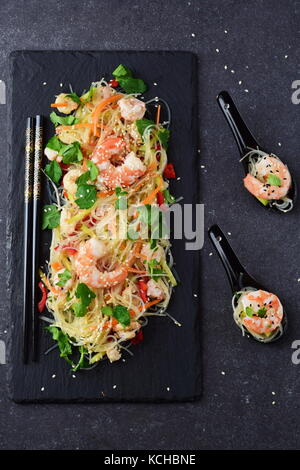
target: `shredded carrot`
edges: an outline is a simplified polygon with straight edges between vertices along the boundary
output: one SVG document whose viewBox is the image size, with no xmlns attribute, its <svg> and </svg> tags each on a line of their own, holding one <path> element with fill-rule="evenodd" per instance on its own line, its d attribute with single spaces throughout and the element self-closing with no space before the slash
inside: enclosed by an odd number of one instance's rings
<svg viewBox="0 0 300 470">
<path fill-rule="evenodd" d="M 64 268 L 64 267 L 61 263 L 57 262 L 55 262 L 51 264 L 52 269 L 55 269 L 53 270 L 58 271 Z"/>
<path fill-rule="evenodd" d="M 161 105 L 158 105 L 156 117 L 156 125 L 158 125 L 160 121 Z"/>
<path fill-rule="evenodd" d="M 158 163 L 156 162 L 154 162 L 148 166 L 147 171 L 148 172 L 153 170 L 157 168 Z"/>
<path fill-rule="evenodd" d="M 103 198 L 111 195 L 114 194 L 114 191 L 109 191 L 105 192 L 98 192 L 97 195 L 98 198 Z"/>
<path fill-rule="evenodd" d="M 151 204 L 151 203 L 155 198 L 157 194 L 162 188 L 164 183 L 162 178 L 161 177 L 158 185 L 155 190 L 148 195 L 142 202 L 142 204 L 146 205 L 147 204 Z"/>
<path fill-rule="evenodd" d="M 94 135 L 96 135 L 97 129 L 97 125 L 99 118 L 100 114 L 104 109 L 107 106 L 122 98 L 123 94 L 117 94 L 103 100 L 97 105 L 92 114 L 93 126 L 94 131 Z"/>
<path fill-rule="evenodd" d="M 81 128 L 93 128 L 93 124 L 91 123 L 79 123 L 71 125 L 66 125 L 58 126 L 57 130 L 73 130 Z"/>
<path fill-rule="evenodd" d="M 61 107 L 65 107 L 69 105 L 66 103 L 53 103 L 49 105 L 51 106 L 49 107 L 56 108 Z"/>
<path fill-rule="evenodd" d="M 162 301 L 162 299 L 160 298 L 158 299 L 156 299 L 145 304 L 138 309 L 141 311 L 145 311 L 152 306 Z"/>
</svg>

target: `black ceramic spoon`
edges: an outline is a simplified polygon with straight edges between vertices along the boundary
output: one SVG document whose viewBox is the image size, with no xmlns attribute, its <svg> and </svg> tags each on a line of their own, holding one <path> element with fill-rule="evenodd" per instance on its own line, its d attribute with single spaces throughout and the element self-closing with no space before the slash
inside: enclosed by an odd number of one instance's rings
<svg viewBox="0 0 300 470">
<path fill-rule="evenodd" d="M 249 151 L 251 149 L 259 150 L 269 154 L 257 141 L 253 136 L 246 125 L 235 105 L 231 97 L 227 91 L 221 91 L 217 97 L 217 101 L 235 138 L 242 160 L 242 164 L 246 175 L 249 171 L 249 158 L 243 158 Z M 296 186 L 292 176 L 292 182 L 287 197 L 292 200 L 292 204 L 286 208 L 285 206 L 278 201 L 276 203 L 273 201 L 269 204 L 265 206 L 256 197 L 255 199 L 260 205 L 282 213 L 287 212 L 292 208 L 296 200 Z M 280 208 L 281 204 L 283 208 Z"/>
<path fill-rule="evenodd" d="M 261 289 L 271 292 L 259 283 L 251 276 L 247 272 L 238 259 L 231 247 L 224 234 L 221 230 L 218 225 L 214 225 L 208 229 L 209 236 L 221 260 L 227 274 L 232 292 L 233 295 L 242 290 L 252 288 L 255 290 Z M 280 338 L 285 331 L 287 326 L 287 317 L 285 312 L 283 312 L 282 331 L 278 331 L 269 342 L 272 342 Z M 260 342 L 262 342 L 249 333 L 250 336 Z"/>
</svg>

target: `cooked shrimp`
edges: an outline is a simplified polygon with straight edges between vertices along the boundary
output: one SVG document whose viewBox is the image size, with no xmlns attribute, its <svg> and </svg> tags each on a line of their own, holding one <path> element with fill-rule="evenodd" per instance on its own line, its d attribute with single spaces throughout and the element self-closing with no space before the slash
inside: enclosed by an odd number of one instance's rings
<svg viewBox="0 0 300 470">
<path fill-rule="evenodd" d="M 255 164 L 255 176 L 249 173 L 247 175 L 244 179 L 244 184 L 247 190 L 256 197 L 271 200 L 279 200 L 286 196 L 289 190 L 291 183 L 291 175 L 286 165 L 279 159 L 273 156 L 264 156 Z M 268 178 L 271 176 L 276 176 L 278 181 L 278 185 L 268 183 Z"/>
<path fill-rule="evenodd" d="M 126 187 L 132 184 L 145 173 L 146 167 L 133 151 L 126 155 L 126 143 L 121 137 L 109 136 L 98 143 L 92 155 L 91 160 L 98 166 L 100 173 L 98 180 L 98 184 L 103 184 L 110 189 L 114 189 L 117 187 Z M 116 166 L 112 163 L 111 159 L 116 163 L 123 161 L 120 165 Z"/>
<path fill-rule="evenodd" d="M 135 121 L 143 118 L 144 115 L 146 110 L 146 106 L 145 103 L 132 96 L 128 96 L 130 97 L 125 97 L 121 99 L 118 101 L 118 105 L 120 109 L 121 115 L 122 118 L 129 121 Z"/>
<path fill-rule="evenodd" d="M 69 97 L 65 93 L 61 93 L 56 97 L 55 104 L 62 105 L 57 107 L 61 113 L 67 114 L 71 114 L 70 113 L 78 108 L 78 104 L 75 102 Z"/>
<path fill-rule="evenodd" d="M 279 298 L 275 295 L 266 291 L 261 290 L 251 291 L 241 295 L 240 301 L 244 308 L 245 315 L 241 323 L 249 330 L 260 335 L 269 335 L 280 326 L 283 318 L 283 308 Z M 250 307 L 252 314 L 247 313 L 247 307 Z"/>
<path fill-rule="evenodd" d="M 117 267 L 112 271 L 100 271 L 97 266 L 97 262 L 107 254 L 107 248 L 104 242 L 94 238 L 92 238 L 87 241 L 80 244 L 78 253 L 76 257 L 75 264 L 76 272 L 81 281 L 94 288 L 105 288 L 115 286 L 126 279 L 128 271 L 125 265 L 121 265 Z"/>
<path fill-rule="evenodd" d="M 162 290 L 159 286 L 158 283 L 152 279 L 148 281 L 147 286 L 147 296 L 153 298 L 163 298 L 164 296 L 164 294 Z"/>
<path fill-rule="evenodd" d="M 74 197 L 76 192 L 77 192 L 77 186 L 76 181 L 83 173 L 82 169 L 77 168 L 73 168 L 68 171 L 65 175 L 63 179 L 63 184 L 64 188 L 68 195 L 70 195 Z"/>
<path fill-rule="evenodd" d="M 45 156 L 51 161 L 57 160 L 57 162 L 61 162 L 62 160 L 62 156 L 59 156 L 58 151 L 53 150 L 48 147 L 46 147 L 44 151 Z"/>
</svg>

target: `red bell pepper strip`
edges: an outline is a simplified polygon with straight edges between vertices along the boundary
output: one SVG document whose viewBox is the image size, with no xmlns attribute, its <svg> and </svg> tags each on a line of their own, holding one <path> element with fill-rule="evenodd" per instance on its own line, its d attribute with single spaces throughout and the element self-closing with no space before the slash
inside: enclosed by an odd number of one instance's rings
<svg viewBox="0 0 300 470">
<path fill-rule="evenodd" d="M 165 168 L 163 173 L 164 177 L 168 179 L 172 179 L 176 178 L 176 175 L 174 167 L 172 163 L 168 163 Z"/>
<path fill-rule="evenodd" d="M 119 82 L 117 80 L 113 79 L 111 80 L 110 80 L 108 84 L 109 84 L 110 87 L 115 88 L 119 86 Z"/>
<path fill-rule="evenodd" d="M 38 304 L 38 310 L 41 314 L 44 311 L 46 303 L 47 297 L 48 294 L 45 286 L 41 280 L 38 285 L 42 293 L 42 297 L 39 303 Z"/>
<path fill-rule="evenodd" d="M 135 337 L 131 339 L 131 344 L 136 345 L 143 341 L 143 334 L 142 329 L 141 329 L 137 332 Z"/>
<path fill-rule="evenodd" d="M 157 204 L 160 206 L 164 204 L 164 196 L 162 192 L 158 192 L 157 195 Z"/>
<path fill-rule="evenodd" d="M 143 279 L 139 279 L 138 282 L 138 288 L 140 296 L 144 303 L 146 303 L 148 301 L 147 294 L 147 284 Z"/>
</svg>

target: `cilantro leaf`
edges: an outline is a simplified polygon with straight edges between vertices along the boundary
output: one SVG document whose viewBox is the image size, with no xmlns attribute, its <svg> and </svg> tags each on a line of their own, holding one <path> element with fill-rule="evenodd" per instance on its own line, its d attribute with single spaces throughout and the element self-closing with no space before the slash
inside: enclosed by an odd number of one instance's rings
<svg viewBox="0 0 300 470">
<path fill-rule="evenodd" d="M 73 142 L 73 143 L 66 146 L 59 151 L 60 155 L 63 155 L 63 160 L 62 158 L 63 163 L 68 164 L 74 163 L 75 162 L 79 162 L 83 160 L 83 156 L 81 150 L 80 143 L 77 141 Z"/>
<path fill-rule="evenodd" d="M 141 119 L 140 120 L 136 120 L 135 123 L 138 131 L 142 137 L 146 129 L 150 126 L 155 126 L 155 122 L 153 120 Z"/>
<path fill-rule="evenodd" d="M 256 315 L 260 317 L 260 318 L 264 318 L 266 315 L 267 311 L 266 307 L 263 307 L 259 309 Z"/>
<path fill-rule="evenodd" d="M 59 282 L 56 283 L 57 286 L 63 287 L 71 278 L 72 277 L 70 271 L 66 269 L 65 268 L 64 272 L 58 274 Z"/>
<path fill-rule="evenodd" d="M 127 67 L 120 64 L 112 73 L 112 74 L 116 79 L 123 78 L 132 77 L 132 71 Z"/>
<path fill-rule="evenodd" d="M 144 93 L 147 89 L 145 82 L 141 79 L 129 77 L 125 78 L 121 78 L 117 77 L 117 79 L 121 87 L 122 88 L 123 88 L 125 92 L 129 94 L 136 93 Z"/>
<path fill-rule="evenodd" d="M 71 99 L 71 100 L 80 105 L 82 104 L 79 97 L 76 93 L 72 92 L 74 93 L 70 93 L 65 96 L 69 98 Z"/>
<path fill-rule="evenodd" d="M 159 268 L 155 267 L 159 265 L 158 261 L 156 259 L 152 259 L 147 263 L 149 268 L 149 274 L 151 278 L 157 279 L 163 274 L 163 270 Z"/>
<path fill-rule="evenodd" d="M 252 307 L 247 306 L 246 308 L 246 312 L 247 316 L 252 317 L 254 315 L 254 311 Z"/>
<path fill-rule="evenodd" d="M 128 326 L 130 323 L 130 314 L 127 308 L 123 306 L 119 305 L 113 307 L 113 317 L 123 326 Z"/>
<path fill-rule="evenodd" d="M 48 177 L 56 184 L 58 184 L 62 176 L 62 171 L 60 166 L 55 159 L 48 164 L 45 167 L 45 172 Z"/>
<path fill-rule="evenodd" d="M 59 152 L 64 145 L 59 139 L 57 136 L 54 136 L 50 138 L 46 146 L 47 147 L 58 152 Z"/>
<path fill-rule="evenodd" d="M 60 357 L 68 358 L 68 356 L 72 354 L 72 347 L 69 341 L 69 337 L 58 328 L 54 326 L 50 326 L 45 329 L 51 333 L 54 340 L 57 341 L 60 352 Z"/>
<path fill-rule="evenodd" d="M 46 205 L 43 207 L 42 228 L 43 230 L 47 228 L 52 229 L 56 227 L 60 224 L 60 212 L 56 206 L 54 205 Z"/>
<path fill-rule="evenodd" d="M 80 317 L 84 316 L 87 312 L 87 308 L 95 297 L 96 297 L 95 293 L 91 290 L 89 288 L 86 284 L 82 283 L 79 283 L 76 289 L 75 294 L 76 298 L 80 299 L 80 301 L 72 306 L 73 310 L 74 310 L 75 316 Z"/>
<path fill-rule="evenodd" d="M 96 92 L 96 87 L 92 86 L 91 86 L 89 90 L 81 96 L 81 100 L 85 101 L 83 102 L 85 103 L 91 101 L 93 97 L 95 90 Z"/>
<path fill-rule="evenodd" d="M 89 181 L 90 177 L 90 171 L 88 171 L 84 173 L 77 178 L 76 183 L 78 185 L 85 184 Z"/>
<path fill-rule="evenodd" d="M 157 134 L 162 146 L 165 150 L 168 148 L 168 142 L 170 135 L 170 130 L 163 128 L 158 131 L 158 134 Z"/>
<path fill-rule="evenodd" d="M 90 160 L 88 160 L 87 163 L 87 165 L 90 171 L 90 180 L 92 181 L 96 180 L 99 174 L 99 172 L 98 168 L 95 164 L 95 163 Z"/>
<path fill-rule="evenodd" d="M 60 116 L 58 115 L 54 112 L 53 111 L 50 115 L 50 119 L 55 126 L 62 125 L 72 125 L 76 123 L 77 123 L 78 120 L 72 115 L 64 116 Z"/>
<path fill-rule="evenodd" d="M 82 346 L 79 346 L 78 351 L 79 349 L 80 357 L 78 363 L 72 365 L 72 371 L 75 372 L 80 369 L 89 367 L 89 363 L 85 356 L 85 353 L 86 355 L 88 351 Z"/>
<path fill-rule="evenodd" d="M 95 185 L 85 184 L 80 184 L 77 189 L 77 191 L 75 195 L 77 198 L 75 202 L 80 208 L 81 209 L 88 209 L 92 207 L 96 201 L 97 194 L 97 190 Z"/>
<path fill-rule="evenodd" d="M 280 187 L 282 185 L 282 181 L 277 175 L 273 174 L 269 174 L 267 178 L 267 183 L 274 186 L 278 186 Z"/>
</svg>

